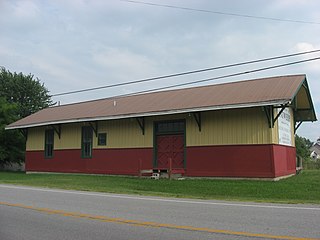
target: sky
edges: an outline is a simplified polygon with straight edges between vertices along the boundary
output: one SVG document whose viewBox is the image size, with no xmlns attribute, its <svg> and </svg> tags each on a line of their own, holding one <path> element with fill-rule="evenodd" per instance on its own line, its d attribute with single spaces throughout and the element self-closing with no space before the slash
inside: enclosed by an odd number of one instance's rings
<svg viewBox="0 0 320 240">
<path fill-rule="evenodd" d="M 0 0 L 0 65 L 10 71 L 33 75 L 41 81 L 49 91 L 53 94 L 120 83 L 181 72 L 213 67 L 305 51 L 320 49 L 320 1 L 316 0 L 187 0 L 145 0 L 144 3 L 116 0 L 32 0 L 28 1 Z M 65 104 L 102 98 L 135 92 L 246 71 L 320 56 L 319 52 L 285 59 L 211 71 L 139 84 L 135 84 L 68 95 L 53 97 L 53 101 Z M 282 75 L 306 74 L 317 116 L 319 119 L 320 107 L 320 60 L 203 83 L 204 85 Z M 304 122 L 296 133 L 314 142 L 320 135 L 320 122 Z M 176 7 L 155 6 L 151 4 L 171 5 Z"/>
</svg>

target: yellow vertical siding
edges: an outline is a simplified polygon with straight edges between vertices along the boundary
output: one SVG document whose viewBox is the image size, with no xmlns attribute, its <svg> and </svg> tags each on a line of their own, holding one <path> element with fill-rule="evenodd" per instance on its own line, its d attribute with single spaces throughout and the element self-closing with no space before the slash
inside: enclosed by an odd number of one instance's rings
<svg viewBox="0 0 320 240">
<path fill-rule="evenodd" d="M 269 144 L 273 142 L 272 135 L 273 130 L 268 127 L 268 123 L 265 114 L 262 110 L 262 108 L 243 108 L 245 109 L 223 110 L 204 112 L 202 114 L 202 131 L 199 133 L 198 127 L 193 117 L 187 118 L 187 133 L 186 138 L 187 142 L 187 146 L 216 145 L 241 144 Z"/>
<path fill-rule="evenodd" d="M 153 147 L 153 123 L 149 120 L 145 118 L 145 134 L 143 135 L 138 123 L 136 119 L 132 118 L 133 119 L 125 119 L 105 121 L 99 122 L 98 127 L 98 132 L 107 134 L 107 146 L 98 146 L 97 139 L 94 134 L 94 138 L 93 147 L 96 148 L 122 148 Z"/>
<path fill-rule="evenodd" d="M 277 121 L 276 121 L 273 128 L 271 129 L 272 139 L 272 143 L 277 144 L 279 143 L 279 138 L 278 129 L 278 125 Z M 274 112 L 274 116 L 276 116 L 276 114 L 278 113 Z M 276 110 L 277 109 L 273 110 L 276 111 Z"/>
<path fill-rule="evenodd" d="M 303 87 L 301 87 L 296 96 L 297 107 L 301 109 L 306 109 L 310 108 L 310 101 L 309 101 L 307 89 Z"/>
<path fill-rule="evenodd" d="M 296 147 L 295 146 L 295 135 L 294 131 L 295 127 L 294 115 L 293 110 L 294 109 L 290 108 L 291 122 L 291 134 L 292 146 Z"/>
<path fill-rule="evenodd" d="M 276 121 L 274 128 L 269 128 L 267 118 L 261 107 L 255 108 L 250 108 L 210 111 L 201 113 L 202 123 L 202 130 L 199 132 L 198 126 L 192 114 L 182 114 L 166 115 L 150 117 L 145 117 L 145 134 L 143 135 L 136 118 L 102 121 L 98 122 L 98 133 L 107 133 L 107 146 L 98 146 L 97 137 L 93 132 L 93 148 L 128 148 L 153 147 L 153 134 L 154 122 L 178 119 L 186 119 L 186 146 L 245 144 L 278 144 L 278 125 Z M 89 125 L 86 123 L 75 123 L 73 124 L 63 124 L 61 127 L 61 139 L 55 132 L 54 139 L 54 149 L 81 149 L 81 127 Z M 44 143 L 45 127 L 39 127 L 30 129 L 26 146 L 27 150 L 44 150 Z M 292 118 L 292 141 L 294 146 L 294 135 L 293 131 L 294 127 L 293 117 Z M 291 117 L 293 114 L 291 109 Z"/>
<path fill-rule="evenodd" d="M 54 149 L 77 149 L 81 148 L 81 124 L 66 124 L 61 126 L 61 136 L 60 140 L 56 132 L 54 134 Z M 45 138 L 45 130 L 50 127 L 35 127 L 37 128 L 32 128 L 28 129 L 28 136 L 26 144 L 26 150 L 29 151 L 40 150 L 44 150 Z"/>
<path fill-rule="evenodd" d="M 83 123 L 76 123 L 72 124 L 65 124 L 61 126 L 61 135 L 60 140 L 57 134 L 55 132 L 54 141 L 54 149 L 77 149 L 81 148 L 81 127 L 86 125 Z"/>
<path fill-rule="evenodd" d="M 44 138 L 45 128 L 43 127 L 40 127 L 36 128 L 32 128 L 28 129 L 28 135 L 26 143 L 26 150 L 29 151 L 37 151 L 44 150 Z"/>
<path fill-rule="evenodd" d="M 165 115 L 145 118 L 145 134 L 143 135 L 141 130 L 136 119 L 134 118 L 127 119 L 113 120 L 99 122 L 98 132 L 103 132 L 107 133 L 107 146 L 97 146 L 97 138 L 94 138 L 94 148 L 130 148 L 149 147 L 153 147 L 153 134 L 154 122 L 160 121 L 164 121 L 178 119 L 185 119 L 188 114 L 176 114 L 174 115 Z"/>
</svg>

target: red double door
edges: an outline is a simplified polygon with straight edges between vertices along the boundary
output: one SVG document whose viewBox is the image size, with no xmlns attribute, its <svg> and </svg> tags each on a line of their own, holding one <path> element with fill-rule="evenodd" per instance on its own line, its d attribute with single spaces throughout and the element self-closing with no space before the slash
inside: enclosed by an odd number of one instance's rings
<svg viewBox="0 0 320 240">
<path fill-rule="evenodd" d="M 162 169 L 168 169 L 169 167 L 169 159 L 173 160 L 172 161 L 172 168 L 177 169 L 183 169 L 184 167 L 184 135 L 182 134 L 177 134 L 173 135 L 160 135 L 156 137 L 157 145 L 157 157 L 156 155 L 157 163 L 157 168 Z"/>
</svg>

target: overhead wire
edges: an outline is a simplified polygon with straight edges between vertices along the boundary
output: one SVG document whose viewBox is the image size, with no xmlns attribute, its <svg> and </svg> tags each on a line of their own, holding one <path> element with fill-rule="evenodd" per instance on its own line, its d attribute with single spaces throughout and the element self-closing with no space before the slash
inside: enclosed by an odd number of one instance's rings
<svg viewBox="0 0 320 240">
<path fill-rule="evenodd" d="M 173 84 L 173 85 L 156 88 L 140 91 L 135 92 L 127 94 L 117 95 L 109 98 L 116 98 L 129 96 L 148 93 L 155 92 L 168 89 L 180 87 L 190 85 L 202 83 L 232 77 L 254 73 L 282 67 L 308 62 L 313 61 L 320 60 L 320 57 L 314 57 L 316 58 L 312 58 L 293 62 L 283 64 L 275 65 L 257 69 L 241 72 L 229 74 L 216 77 L 208 78 L 194 81 L 186 82 L 187 83 Z"/>
<path fill-rule="evenodd" d="M 180 76 L 193 74 L 222 69 L 234 67 L 251 64 L 269 61 L 297 56 L 314 53 L 319 52 L 320 52 L 320 49 L 315 49 L 317 50 L 313 50 L 296 53 L 283 55 L 272 57 L 254 60 L 237 63 L 236 63 L 214 67 L 207 68 L 183 72 L 171 74 L 154 77 L 142 79 L 131 81 L 120 83 L 113 84 L 102 86 L 96 87 L 77 90 L 64 92 L 55 94 L 52 94 L 51 97 L 74 94 L 79 93 L 104 89 L 122 86 L 135 84 L 154 81 L 163 79 L 168 78 L 176 77 Z"/>
<path fill-rule="evenodd" d="M 299 20 L 287 19 L 268 17 L 258 16 L 243 14 L 234 13 L 217 11 L 210 10 L 204 9 L 199 9 L 187 7 L 178 6 L 165 4 L 161 4 L 148 2 L 131 0 L 118 0 L 120 1 L 130 3 L 147 5 L 152 6 L 169 8 L 176 9 L 191 11 L 201 12 L 205 13 L 223 15 L 238 17 L 246 18 L 250 18 L 264 20 L 270 20 L 275 21 L 288 22 L 306 24 L 313 24 L 320 25 L 320 22 L 308 21 Z"/>
</svg>

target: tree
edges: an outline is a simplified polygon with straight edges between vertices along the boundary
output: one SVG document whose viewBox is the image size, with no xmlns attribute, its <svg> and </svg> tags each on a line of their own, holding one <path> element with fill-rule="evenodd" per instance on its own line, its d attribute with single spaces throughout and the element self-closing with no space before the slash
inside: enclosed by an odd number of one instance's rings
<svg viewBox="0 0 320 240">
<path fill-rule="evenodd" d="M 0 165 L 10 164 L 14 162 L 21 163 L 24 159 L 25 140 L 22 134 L 17 130 L 4 131 L 5 126 L 15 121 L 25 117 L 42 109 L 53 105 L 49 92 L 37 77 L 36 80 L 32 74 L 26 75 L 22 73 L 13 73 L 0 66 Z"/>
<path fill-rule="evenodd" d="M 296 135 L 295 140 L 296 150 L 297 156 L 298 156 L 305 160 L 309 158 L 310 156 L 310 151 L 309 149 L 313 144 L 310 140 L 300 136 Z"/>
<path fill-rule="evenodd" d="M 3 166 L 7 164 L 14 163 L 21 163 L 24 159 L 24 148 L 25 142 L 24 138 L 17 130 L 7 131 L 4 129 L 6 125 L 16 120 L 17 120 L 17 109 L 18 109 L 16 104 L 9 104 L 4 97 L 0 97 L 0 166 Z"/>
<path fill-rule="evenodd" d="M 18 117 L 23 118 L 42 109 L 50 106 L 54 104 L 51 99 L 49 92 L 42 82 L 42 85 L 37 77 L 35 80 L 32 74 L 26 75 L 22 73 L 12 73 L 1 66 L 0 73 L 0 96 L 5 98 L 9 104 L 13 104 L 13 103 L 17 104 L 18 110 Z"/>
</svg>

